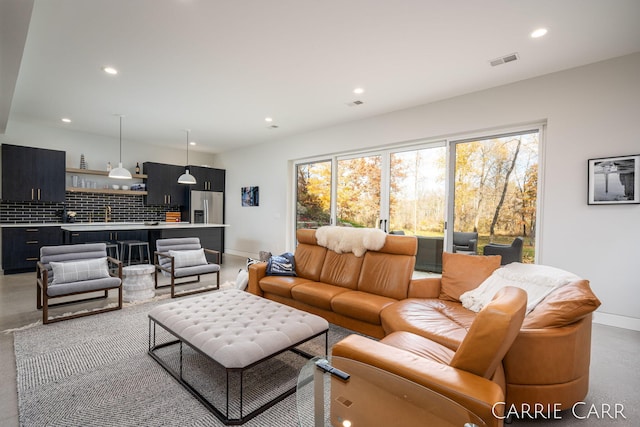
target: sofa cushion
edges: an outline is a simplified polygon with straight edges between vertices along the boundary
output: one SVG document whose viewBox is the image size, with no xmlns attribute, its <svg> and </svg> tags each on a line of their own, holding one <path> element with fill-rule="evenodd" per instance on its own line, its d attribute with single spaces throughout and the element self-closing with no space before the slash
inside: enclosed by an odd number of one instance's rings
<svg viewBox="0 0 640 427">
<path fill-rule="evenodd" d="M 327 251 L 322 268 L 320 278 L 320 282 L 343 287 L 347 289 L 356 290 L 364 257 L 357 257 L 352 253 L 348 253 L 338 254 L 332 251 Z"/>
<path fill-rule="evenodd" d="M 385 336 L 380 342 L 394 347 L 403 349 L 417 355 L 437 362 L 442 364 L 449 365 L 455 353 L 454 351 L 440 344 L 416 334 L 410 332 L 398 331 Z"/>
<path fill-rule="evenodd" d="M 331 308 L 334 312 L 342 315 L 369 323 L 379 325 L 381 324 L 380 313 L 384 308 L 398 301 L 390 298 L 365 292 L 355 291 L 348 291 L 339 294 L 331 300 Z"/>
<path fill-rule="evenodd" d="M 358 290 L 370 294 L 382 296 L 399 300 L 407 297 L 409 284 L 412 276 L 415 263 L 415 256 L 411 255 L 401 255 L 369 251 L 365 254 L 358 283 Z M 399 236 L 393 236 L 402 239 L 410 239 L 409 237 Z M 412 239 L 414 243 L 416 239 Z"/>
<path fill-rule="evenodd" d="M 593 293 L 587 280 L 579 280 L 570 283 L 552 292 L 535 307 L 535 309 L 526 316 L 522 327 L 526 329 L 549 328 L 556 328 L 565 326 L 573 323 L 583 318 L 594 311 L 600 306 L 601 302 Z"/>
<path fill-rule="evenodd" d="M 186 267 L 176 268 L 174 271 L 174 277 L 179 278 L 208 274 L 213 273 L 220 271 L 220 266 L 217 264 L 205 264 L 201 265 L 194 265 Z"/>
<path fill-rule="evenodd" d="M 387 335 L 397 331 L 408 331 L 439 343 L 453 350 L 457 348 L 463 340 L 477 314 L 462 307 L 460 303 L 435 299 L 410 298 L 400 301 L 385 308 L 381 313 L 382 327 Z"/>
<path fill-rule="evenodd" d="M 500 266 L 501 256 L 480 256 L 443 252 L 443 268 L 441 282 L 441 290 L 440 299 L 451 301 L 460 301 L 460 296 L 466 292 L 476 288 L 496 270 Z"/>
<path fill-rule="evenodd" d="M 121 283 L 121 279 L 117 277 L 110 277 L 74 282 L 65 283 L 64 286 L 49 286 L 47 289 L 47 295 L 50 297 L 54 297 L 84 292 L 88 292 L 93 290 L 100 291 L 106 289 L 114 289 L 120 287 Z"/>
<path fill-rule="evenodd" d="M 327 251 L 326 248 L 320 246 L 304 243 L 299 243 L 295 251 L 296 272 L 298 277 L 302 277 L 314 281 L 319 281 L 322 268 Z M 300 239 L 300 233 L 298 233 L 298 239 Z"/>
<path fill-rule="evenodd" d="M 326 310 L 331 310 L 331 300 L 337 295 L 344 292 L 347 292 L 349 289 L 342 287 L 319 282 L 308 282 L 306 283 L 300 284 L 291 289 L 291 294 L 294 299 L 303 303 Z"/>
<path fill-rule="evenodd" d="M 51 283 L 52 286 L 82 281 L 106 278 L 110 277 L 107 261 L 106 257 L 101 258 L 77 261 L 57 262 L 49 262 L 53 272 L 53 280 Z"/>
<path fill-rule="evenodd" d="M 270 293 L 287 298 L 292 298 L 291 289 L 300 284 L 309 282 L 310 280 L 304 278 L 291 276 L 266 276 L 259 280 L 259 286 L 262 291 L 266 293 Z"/>
</svg>

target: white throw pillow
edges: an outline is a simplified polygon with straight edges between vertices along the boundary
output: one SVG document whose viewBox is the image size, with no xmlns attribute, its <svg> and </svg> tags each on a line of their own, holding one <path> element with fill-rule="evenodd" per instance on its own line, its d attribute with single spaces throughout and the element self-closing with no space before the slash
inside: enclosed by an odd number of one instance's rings
<svg viewBox="0 0 640 427">
<path fill-rule="evenodd" d="M 204 249 L 199 249 L 195 250 L 186 250 L 178 251 L 170 250 L 168 251 L 170 256 L 174 257 L 174 264 L 175 268 L 180 268 L 192 266 L 205 265 L 207 264 L 207 260 L 204 253 Z"/>
<path fill-rule="evenodd" d="M 241 269 L 238 274 L 236 280 L 236 288 L 240 290 L 245 290 L 248 284 L 248 272 L 245 270 Z"/>
<path fill-rule="evenodd" d="M 85 260 L 80 261 L 60 262 L 50 262 L 53 273 L 53 280 L 51 285 L 57 285 L 67 283 L 110 277 L 107 262 L 107 257 Z"/>
</svg>

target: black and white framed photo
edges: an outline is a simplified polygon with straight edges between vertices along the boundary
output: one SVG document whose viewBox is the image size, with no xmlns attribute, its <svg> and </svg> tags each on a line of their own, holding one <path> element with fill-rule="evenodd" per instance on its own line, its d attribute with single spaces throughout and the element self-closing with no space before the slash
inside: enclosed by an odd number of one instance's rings
<svg viewBox="0 0 640 427">
<path fill-rule="evenodd" d="M 636 155 L 590 159 L 588 161 L 588 204 L 592 205 L 605 204 L 640 204 L 640 191 L 639 187 L 640 175 L 640 154 Z"/>
</svg>

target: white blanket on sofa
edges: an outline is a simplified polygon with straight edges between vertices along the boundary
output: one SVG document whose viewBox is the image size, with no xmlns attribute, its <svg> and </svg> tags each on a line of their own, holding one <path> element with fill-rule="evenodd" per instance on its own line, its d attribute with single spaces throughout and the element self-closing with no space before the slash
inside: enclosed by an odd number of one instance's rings
<svg viewBox="0 0 640 427">
<path fill-rule="evenodd" d="M 347 252 L 353 252 L 355 256 L 360 257 L 368 250 L 377 251 L 383 247 L 386 239 L 386 233 L 380 229 L 370 228 L 356 228 L 333 226 L 324 226 L 316 229 L 316 238 L 319 245 L 327 248 L 339 254 Z"/>
<path fill-rule="evenodd" d="M 460 300 L 465 308 L 477 312 L 490 302 L 496 292 L 505 286 L 514 286 L 526 290 L 528 299 L 526 315 L 532 311 L 538 303 L 542 301 L 547 295 L 556 289 L 576 280 L 580 280 L 580 277 L 572 273 L 554 267 L 534 264 L 511 263 L 496 270 L 481 284 L 477 288 L 462 294 Z"/>
</svg>

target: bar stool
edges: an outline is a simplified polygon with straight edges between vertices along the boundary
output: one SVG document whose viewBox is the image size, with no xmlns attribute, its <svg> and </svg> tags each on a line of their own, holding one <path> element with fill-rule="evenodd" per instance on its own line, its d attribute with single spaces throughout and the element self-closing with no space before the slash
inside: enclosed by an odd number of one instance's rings
<svg viewBox="0 0 640 427">
<path fill-rule="evenodd" d="M 93 242 L 86 242 L 89 243 L 104 243 L 106 246 L 107 255 L 113 258 L 120 260 L 120 251 L 118 245 L 114 243 L 107 241 L 97 241 Z"/>
<path fill-rule="evenodd" d="M 117 241 L 117 243 L 120 247 L 120 253 L 122 257 L 121 261 L 126 265 L 131 265 L 131 253 L 133 248 L 136 247 L 138 248 L 140 263 L 144 263 L 144 251 L 146 248 L 147 260 L 151 263 L 150 251 L 148 242 L 144 241 L 136 240 L 124 240 L 122 241 Z M 127 262 L 125 263 L 125 257 L 127 257 Z"/>
</svg>

